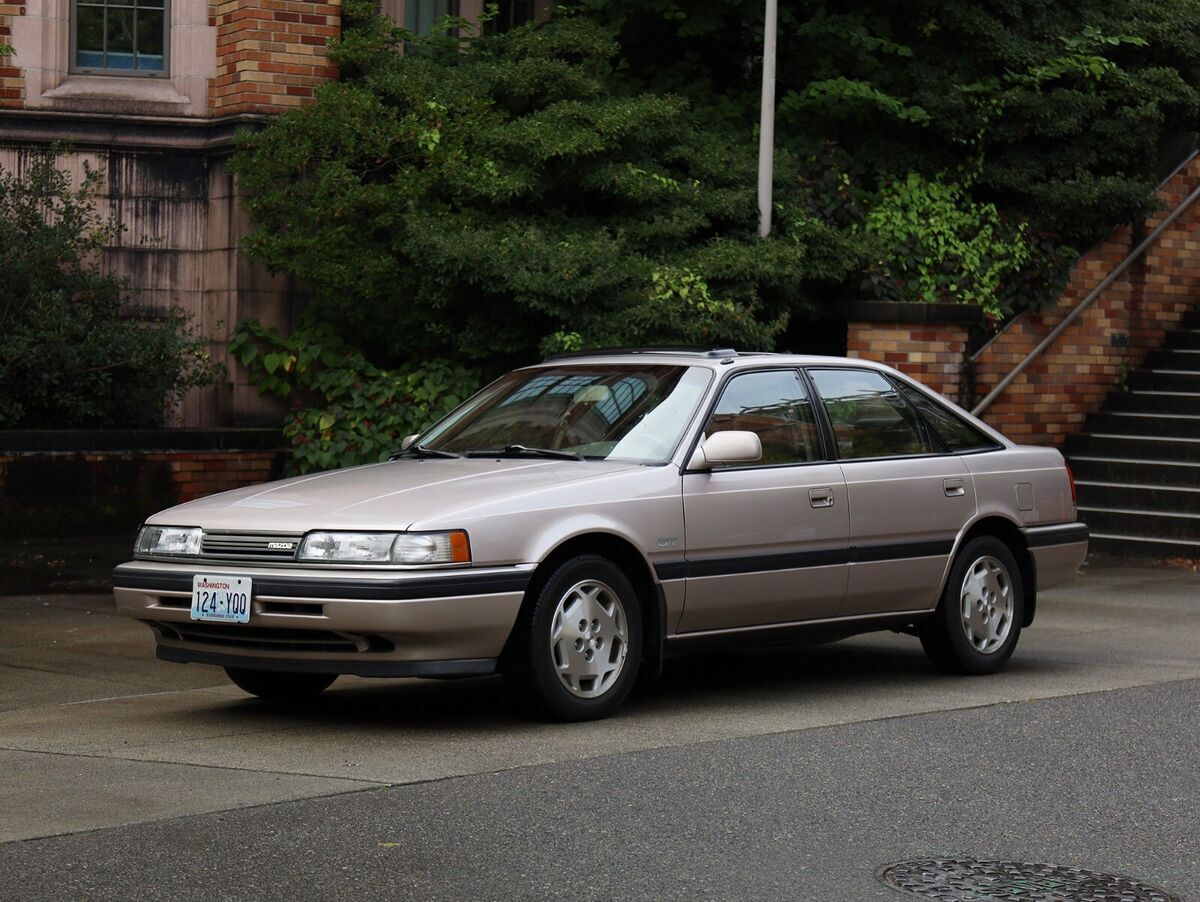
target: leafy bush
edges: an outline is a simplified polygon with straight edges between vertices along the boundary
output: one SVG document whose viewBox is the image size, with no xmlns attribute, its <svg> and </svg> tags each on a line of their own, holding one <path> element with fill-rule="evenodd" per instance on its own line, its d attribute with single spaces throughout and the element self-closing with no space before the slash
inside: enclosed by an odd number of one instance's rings
<svg viewBox="0 0 1200 902">
<path fill-rule="evenodd" d="M 310 319 L 288 338 L 251 320 L 238 324 L 229 349 L 248 368 L 253 382 L 265 392 L 293 399 L 303 406 L 306 397 L 312 403 L 287 414 L 283 432 L 291 447 L 290 472 L 304 473 L 386 460 L 406 435 L 421 431 L 472 394 L 481 383 L 477 372 L 439 360 L 385 371 L 370 364 L 361 353 L 349 347 L 326 326 L 314 325 Z"/>
<path fill-rule="evenodd" d="M 865 217 L 864 231 L 879 241 L 880 256 L 870 272 L 869 282 L 878 297 L 890 300 L 978 304 L 991 319 L 1000 320 L 1007 312 L 1001 300 L 1005 279 L 1014 276 L 1030 257 L 1025 224 L 1007 228 L 994 204 L 973 203 L 962 185 L 941 180 L 930 181 L 913 172 L 904 179 L 885 184 L 876 206 Z"/>
<path fill-rule="evenodd" d="M 765 243 L 756 237 L 756 145 L 749 127 L 717 126 L 678 95 L 628 91 L 612 35 L 584 17 L 560 15 L 547 24 L 474 39 L 417 38 L 393 27 L 362 0 L 344 5 L 348 27 L 335 52 L 343 80 L 320 87 L 315 104 L 275 118 L 266 129 L 247 139 L 235 163 L 257 226 L 245 243 L 248 255 L 299 278 L 312 292 L 312 305 L 372 359 L 398 361 L 441 356 L 477 361 L 497 369 L 528 358 L 557 335 L 575 335 L 583 346 L 687 340 L 768 348 L 790 313 L 813 309 L 806 278 L 840 281 L 861 262 L 850 241 L 817 221 L 803 231 L 790 231 L 786 219 L 777 234 Z M 789 175 L 794 166 L 785 154 L 780 161 L 779 198 L 781 206 L 804 204 L 803 185 Z"/>
<path fill-rule="evenodd" d="M 189 388 L 210 383 L 219 371 L 210 358 L 207 342 L 196 335 L 187 314 L 176 308 L 150 310 L 134 306 L 126 286 L 119 279 L 101 272 L 97 261 L 104 245 L 121 230 L 118 222 L 101 220 L 95 208 L 101 175 L 87 168 L 81 185 L 75 188 L 52 154 L 34 157 L 27 172 L 19 174 L 0 168 L 0 375 L 0 428 L 132 427 L 162 426 L 167 407 L 178 402 Z"/>
</svg>

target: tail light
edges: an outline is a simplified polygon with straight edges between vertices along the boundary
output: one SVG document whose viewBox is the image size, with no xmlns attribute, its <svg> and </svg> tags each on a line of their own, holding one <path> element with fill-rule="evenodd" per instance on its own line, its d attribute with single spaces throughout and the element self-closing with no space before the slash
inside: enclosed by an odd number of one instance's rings
<svg viewBox="0 0 1200 902">
<path fill-rule="evenodd" d="M 1064 465 L 1068 478 L 1072 502 L 1073 505 L 1077 506 L 1077 493 L 1075 479 L 1069 463 L 1064 460 Z"/>
</svg>

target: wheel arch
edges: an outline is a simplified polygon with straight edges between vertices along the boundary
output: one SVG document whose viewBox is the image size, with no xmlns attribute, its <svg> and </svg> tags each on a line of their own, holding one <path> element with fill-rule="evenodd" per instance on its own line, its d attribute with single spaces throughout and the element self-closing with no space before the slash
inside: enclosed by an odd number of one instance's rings
<svg viewBox="0 0 1200 902">
<path fill-rule="evenodd" d="M 1018 524 L 1007 517 L 996 514 L 990 514 L 981 517 L 972 523 L 963 533 L 956 544 L 955 551 L 947 565 L 947 578 L 959 551 L 970 541 L 980 536 L 991 536 L 1000 540 L 1009 548 L 1017 562 L 1025 594 L 1022 627 L 1028 627 L 1033 621 L 1036 612 L 1037 598 L 1037 586 L 1036 563 Z"/>
<path fill-rule="evenodd" d="M 595 530 L 574 535 L 561 541 L 544 556 L 535 569 L 522 604 L 522 615 L 528 609 L 549 578 L 560 565 L 571 558 L 587 554 L 598 555 L 612 561 L 626 574 L 637 593 L 643 621 L 642 658 L 652 662 L 661 662 L 666 632 L 666 602 L 663 590 L 655 578 L 650 563 L 630 540 L 616 533 Z M 510 635 L 505 652 L 512 640 Z"/>
</svg>

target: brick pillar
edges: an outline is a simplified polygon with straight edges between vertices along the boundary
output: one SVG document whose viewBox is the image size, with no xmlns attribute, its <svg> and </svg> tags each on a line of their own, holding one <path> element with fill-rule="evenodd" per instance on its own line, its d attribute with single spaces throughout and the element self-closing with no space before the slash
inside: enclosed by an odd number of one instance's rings
<svg viewBox="0 0 1200 902">
<path fill-rule="evenodd" d="M 842 304 L 841 309 L 847 320 L 847 356 L 881 362 L 897 369 L 959 404 L 966 404 L 969 387 L 963 383 L 970 328 L 983 320 L 979 308 L 968 305 L 855 301 Z"/>
<path fill-rule="evenodd" d="M 214 0 L 210 6 L 210 25 L 217 27 L 218 76 L 210 81 L 210 111 L 217 116 L 238 113 L 270 113 L 296 107 L 311 101 L 315 87 L 337 77 L 337 69 L 328 60 L 327 41 L 341 31 L 340 0 L 332 2 L 312 2 L 308 0 Z"/>
<path fill-rule="evenodd" d="M 0 108 L 19 108 L 24 104 L 24 81 L 17 60 L 12 56 L 0 56 Z M 25 4 L 0 1 L 0 45 L 12 44 L 12 19 L 25 14 Z"/>
</svg>

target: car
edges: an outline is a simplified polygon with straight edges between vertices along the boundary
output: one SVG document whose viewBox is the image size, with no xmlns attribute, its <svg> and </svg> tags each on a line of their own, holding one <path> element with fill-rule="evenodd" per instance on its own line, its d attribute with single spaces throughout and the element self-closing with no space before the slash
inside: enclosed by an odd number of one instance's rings
<svg viewBox="0 0 1200 902">
<path fill-rule="evenodd" d="M 259 698 L 296 701 L 315 696 L 343 673 L 369 677 L 463 677 L 500 672 L 516 699 L 542 717 L 582 721 L 608 715 L 625 699 L 639 674 L 656 674 L 669 655 L 725 644 L 813 643 L 883 629 L 914 635 L 938 669 L 967 674 L 989 674 L 1003 667 L 1035 616 L 1038 591 L 1073 578 L 1087 553 L 1088 530 L 1077 518 L 1074 481 L 1059 451 L 1019 445 L 902 373 L 870 360 L 715 350 L 638 348 L 560 355 L 509 373 L 488 385 L 384 462 L 291 478 L 193 500 L 149 517 L 137 536 L 133 560 L 114 569 L 116 607 L 153 628 L 160 660 L 220 665 L 236 685 Z"/>
</svg>

